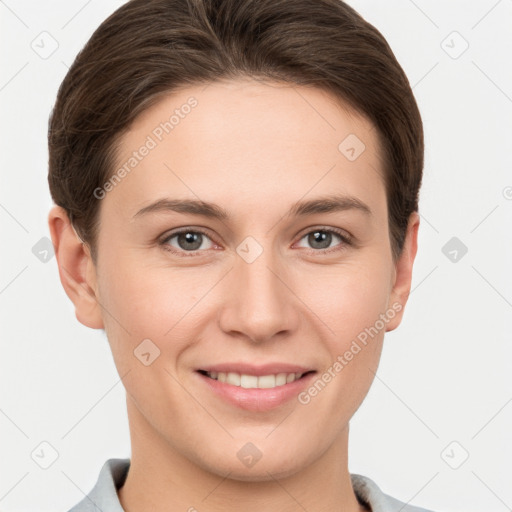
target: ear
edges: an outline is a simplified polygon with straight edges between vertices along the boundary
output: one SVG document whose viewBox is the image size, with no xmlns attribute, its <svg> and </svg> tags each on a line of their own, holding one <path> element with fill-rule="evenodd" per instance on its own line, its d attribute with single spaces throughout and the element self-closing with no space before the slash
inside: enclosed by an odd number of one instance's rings
<svg viewBox="0 0 512 512">
<path fill-rule="evenodd" d="M 412 278 L 413 265 L 417 251 L 417 238 L 420 219 L 418 212 L 414 212 L 410 215 L 402 252 L 395 263 L 394 276 L 392 283 L 392 289 L 390 294 L 389 305 L 396 313 L 394 317 L 386 324 L 386 332 L 391 331 L 397 328 L 401 322 L 406 304 L 410 293 Z"/>
<path fill-rule="evenodd" d="M 48 218 L 49 228 L 58 266 L 60 279 L 66 293 L 73 303 L 77 320 L 85 326 L 95 329 L 104 329 L 100 306 L 98 299 L 96 280 L 96 272 L 89 248 L 77 235 L 71 223 L 65 210 L 59 206 L 53 206 L 50 211 Z"/>
</svg>

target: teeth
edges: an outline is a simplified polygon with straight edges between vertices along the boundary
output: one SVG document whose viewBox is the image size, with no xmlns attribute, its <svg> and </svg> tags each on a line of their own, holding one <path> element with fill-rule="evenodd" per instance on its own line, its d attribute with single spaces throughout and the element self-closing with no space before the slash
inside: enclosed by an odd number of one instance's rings
<svg viewBox="0 0 512 512">
<path fill-rule="evenodd" d="M 236 386 L 240 386 L 241 384 L 241 378 L 240 374 L 234 373 L 227 373 L 226 375 L 225 382 Z"/>
<path fill-rule="evenodd" d="M 276 386 L 280 386 L 286 384 L 287 382 L 287 374 L 285 373 L 279 373 L 281 374 L 276 374 L 275 379 L 275 384 Z M 291 374 L 289 375 L 294 375 L 292 374 Z"/>
<path fill-rule="evenodd" d="M 240 386 L 244 388 L 256 388 L 260 387 L 259 384 L 259 378 L 256 376 L 250 375 L 246 375 L 242 374 L 241 376 L 240 374 Z"/>
<path fill-rule="evenodd" d="M 235 373 L 236 372 L 207 372 L 207 374 L 210 378 L 236 386 L 248 389 L 258 388 L 262 389 L 278 387 L 294 381 L 302 377 L 303 373 L 282 373 L 271 375 L 266 375 L 258 376 Z"/>
</svg>

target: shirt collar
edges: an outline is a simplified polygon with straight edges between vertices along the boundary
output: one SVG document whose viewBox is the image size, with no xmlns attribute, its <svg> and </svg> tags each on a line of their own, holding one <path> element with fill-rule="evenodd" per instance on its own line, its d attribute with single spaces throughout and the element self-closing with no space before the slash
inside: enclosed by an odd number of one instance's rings
<svg viewBox="0 0 512 512">
<path fill-rule="evenodd" d="M 97 481 L 93 490 L 79 503 L 68 512 L 125 512 L 121 505 L 116 491 L 124 484 L 130 464 L 130 459 L 111 458 L 107 460 L 102 467 Z M 424 512 L 430 511 L 408 505 L 385 494 L 381 490 L 371 479 L 362 475 L 351 474 L 352 485 L 358 501 L 365 505 L 372 512 Z"/>
</svg>

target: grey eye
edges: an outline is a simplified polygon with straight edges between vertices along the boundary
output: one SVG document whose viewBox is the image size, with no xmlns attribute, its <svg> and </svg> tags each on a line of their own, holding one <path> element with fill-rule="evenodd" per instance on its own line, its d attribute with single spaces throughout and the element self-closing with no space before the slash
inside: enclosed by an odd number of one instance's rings
<svg viewBox="0 0 512 512">
<path fill-rule="evenodd" d="M 207 241 L 207 240 L 211 242 L 205 234 L 198 231 L 187 230 L 177 233 L 175 233 L 168 237 L 165 242 L 166 243 L 176 249 L 184 251 L 195 251 L 201 249 L 207 249 L 211 247 L 204 247 L 203 243 Z"/>
</svg>

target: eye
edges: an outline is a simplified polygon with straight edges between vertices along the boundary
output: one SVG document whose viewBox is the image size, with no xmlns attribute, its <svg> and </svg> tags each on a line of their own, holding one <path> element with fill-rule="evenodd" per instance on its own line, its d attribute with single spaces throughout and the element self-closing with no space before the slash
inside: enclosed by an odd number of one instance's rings
<svg viewBox="0 0 512 512">
<path fill-rule="evenodd" d="M 315 252 L 330 252 L 333 250 L 341 250 L 345 249 L 347 245 L 351 245 L 351 239 L 349 235 L 343 231 L 331 228 L 318 228 L 309 232 L 299 240 L 305 240 Z M 330 246 L 336 238 L 342 242 L 334 246 Z"/>
<path fill-rule="evenodd" d="M 217 247 L 205 231 L 198 229 L 185 228 L 171 233 L 167 235 L 159 242 L 164 249 L 180 256 L 200 256 L 199 252 Z M 333 251 L 344 250 L 347 246 L 352 245 L 351 237 L 346 232 L 332 228 L 317 228 L 310 231 L 300 238 L 299 245 L 304 239 L 310 246 L 310 250 L 316 253 L 329 253 Z M 332 246 L 333 241 L 337 239 L 341 242 L 336 245 Z"/>
<path fill-rule="evenodd" d="M 211 249 L 214 245 L 209 236 L 204 231 L 196 229 L 182 229 L 166 236 L 160 243 L 165 249 L 178 254 L 181 256 L 196 256 L 195 252 L 197 251 Z"/>
</svg>

